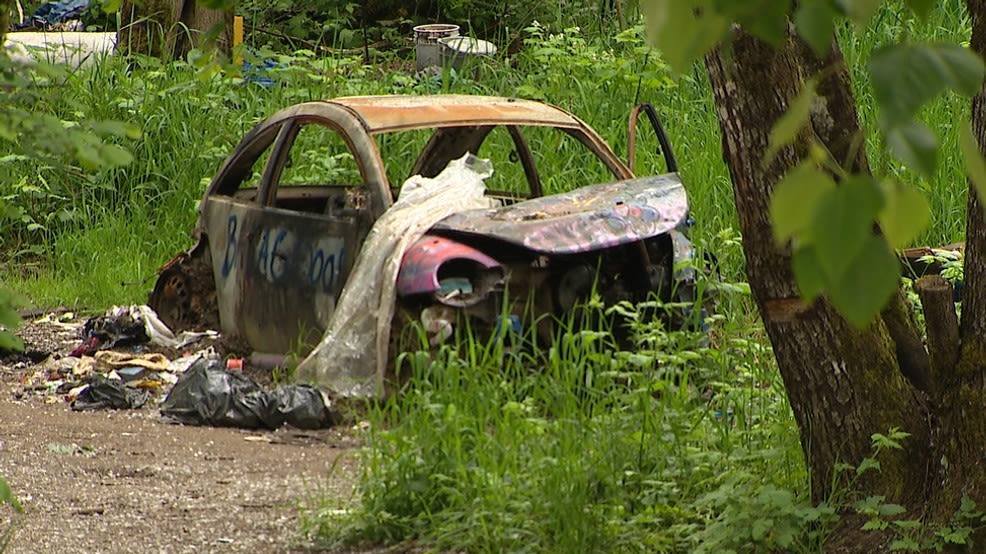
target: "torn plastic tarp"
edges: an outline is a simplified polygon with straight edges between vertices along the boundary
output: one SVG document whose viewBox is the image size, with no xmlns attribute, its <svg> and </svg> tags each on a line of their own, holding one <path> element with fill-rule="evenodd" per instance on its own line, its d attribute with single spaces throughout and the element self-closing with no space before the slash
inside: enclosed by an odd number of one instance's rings
<svg viewBox="0 0 986 554">
<path fill-rule="evenodd" d="M 97 375 L 91 377 L 88 385 L 71 404 L 71 410 L 78 411 L 97 410 L 106 408 L 119 409 L 137 409 L 145 404 L 149 396 L 149 392 L 128 387 L 122 381 L 109 379 Z"/>
<path fill-rule="evenodd" d="M 431 179 L 416 175 L 407 180 L 402 187 L 397 201 L 375 222 L 362 247 L 321 342 L 295 370 L 295 381 L 326 387 L 337 397 L 374 397 L 382 394 L 385 367 L 388 361 L 389 333 L 396 300 L 396 280 L 404 252 L 435 223 L 451 214 L 462 210 L 493 207 L 492 201 L 486 197 L 483 181 L 494 172 L 490 161 L 468 154 L 453 161 L 438 175 Z"/>
<path fill-rule="evenodd" d="M 262 428 L 275 429 L 285 424 L 304 429 L 314 429 L 332 426 L 339 421 L 339 415 L 331 409 L 331 404 L 326 396 L 316 388 L 298 385 L 281 386 L 271 390 L 264 389 L 242 374 L 226 370 L 220 360 L 203 357 L 196 361 L 179 379 L 162 403 L 160 410 L 164 421 L 171 423 L 249 428 Z"/>
</svg>

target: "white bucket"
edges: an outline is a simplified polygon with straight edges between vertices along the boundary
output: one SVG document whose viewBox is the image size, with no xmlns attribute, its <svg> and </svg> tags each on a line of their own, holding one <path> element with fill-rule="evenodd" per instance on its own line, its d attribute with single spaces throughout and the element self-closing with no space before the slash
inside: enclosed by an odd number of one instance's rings
<svg viewBox="0 0 986 554">
<path fill-rule="evenodd" d="M 459 33 L 459 26 L 452 24 L 426 24 L 413 27 L 417 69 L 421 70 L 427 67 L 441 65 L 442 61 L 440 49 L 441 47 L 440 40 L 452 37 L 457 37 Z"/>
<path fill-rule="evenodd" d="M 496 54 L 497 50 L 496 46 L 489 42 L 471 37 L 459 36 L 440 39 L 441 47 L 441 60 L 442 64 L 450 63 L 456 70 L 460 70 L 463 64 L 469 61 L 485 56 L 491 56 Z"/>
</svg>

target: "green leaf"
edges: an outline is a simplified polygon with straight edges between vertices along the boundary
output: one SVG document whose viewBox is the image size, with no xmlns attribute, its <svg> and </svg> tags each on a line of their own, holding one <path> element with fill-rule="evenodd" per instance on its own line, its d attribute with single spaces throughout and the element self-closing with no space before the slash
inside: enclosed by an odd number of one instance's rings
<svg viewBox="0 0 986 554">
<path fill-rule="evenodd" d="M 893 516 L 902 514 L 906 512 L 905 508 L 899 504 L 887 503 L 879 506 L 878 511 L 880 515 L 885 516 Z"/>
<path fill-rule="evenodd" d="M 872 54 L 868 67 L 875 97 L 889 123 L 888 127 L 893 127 L 908 119 L 923 105 L 945 90 L 950 89 L 969 96 L 977 93 L 982 83 L 984 71 L 983 60 L 968 49 L 954 44 L 937 43 L 933 44 L 907 44 L 882 47 Z"/>
<path fill-rule="evenodd" d="M 873 469 L 879 471 L 881 468 L 879 461 L 873 458 L 864 458 L 856 468 L 856 474 L 861 475 L 867 471 Z"/>
<path fill-rule="evenodd" d="M 139 127 L 128 123 L 117 121 L 96 121 L 89 122 L 89 126 L 92 131 L 101 136 L 107 136 L 126 137 L 132 139 L 138 139 L 141 135 L 141 131 Z"/>
<path fill-rule="evenodd" d="M 0 305 L 0 324 L 7 329 L 15 329 L 20 325 L 21 319 L 19 315 L 8 303 L 4 305 Z"/>
<path fill-rule="evenodd" d="M 913 538 L 906 537 L 904 538 L 900 538 L 892 541 L 889 547 L 891 551 L 914 551 L 916 552 L 921 551 L 921 545 Z"/>
<path fill-rule="evenodd" d="M 968 121 L 965 121 L 960 127 L 960 146 L 966 166 L 966 172 L 985 211 L 986 211 L 986 161 L 983 157 L 974 133 Z"/>
<path fill-rule="evenodd" d="M 922 20 L 926 18 L 936 4 L 935 0 L 907 0 L 907 4 L 914 13 Z"/>
<path fill-rule="evenodd" d="M 0 349 L 3 349 L 20 352 L 24 351 L 24 344 L 22 339 L 16 335 L 6 330 L 0 330 Z"/>
<path fill-rule="evenodd" d="M 132 162 L 133 158 L 129 151 L 117 145 L 109 144 L 104 144 L 100 149 L 99 155 L 102 163 L 107 166 L 111 167 L 127 165 Z"/>
<path fill-rule="evenodd" d="M 861 528 L 861 529 L 865 531 L 870 530 L 881 530 L 885 529 L 889 525 L 886 521 L 879 519 L 874 518 L 867 521 Z"/>
<path fill-rule="evenodd" d="M 737 22 L 747 31 L 778 49 L 782 44 L 787 32 L 788 16 L 792 0 L 747 0 L 739 3 L 734 0 L 717 0 L 715 4 L 716 9 L 730 20 Z"/>
<path fill-rule="evenodd" d="M 820 199 L 810 227 L 805 233 L 815 249 L 827 283 L 831 285 L 840 281 L 866 244 L 866 240 L 871 234 L 876 216 L 882 206 L 882 196 L 873 178 L 867 175 L 856 174 L 847 179 Z"/>
<path fill-rule="evenodd" d="M 878 217 L 881 229 L 890 244 L 895 248 L 901 248 L 907 245 L 921 234 L 930 222 L 930 211 L 927 201 L 921 192 L 898 183 L 889 181 L 882 184 L 884 196 L 884 207 Z"/>
<path fill-rule="evenodd" d="M 121 9 L 123 0 L 103 0 L 101 3 L 101 8 L 104 13 L 113 13 L 118 11 Z"/>
<path fill-rule="evenodd" d="M 10 505 L 18 512 L 22 512 L 23 508 L 19 503 L 6 481 L 0 476 L 0 505 L 5 503 Z"/>
<path fill-rule="evenodd" d="M 97 169 L 102 166 L 102 161 L 99 155 L 99 147 L 89 144 L 78 144 L 74 152 L 74 157 L 84 168 L 92 170 Z"/>
<path fill-rule="evenodd" d="M 641 7 L 647 19 L 649 35 L 675 73 L 687 72 L 692 63 L 700 59 L 728 34 L 731 22 L 716 11 L 709 0 L 650 0 L 643 3 Z"/>
<path fill-rule="evenodd" d="M 837 3 L 842 6 L 843 10 L 850 18 L 853 22 L 860 26 L 865 25 L 870 19 L 882 3 L 882 0 L 837 0 Z"/>
<path fill-rule="evenodd" d="M 236 0 L 197 0 L 196 3 L 209 9 L 222 10 L 226 10 L 233 9 L 236 5 Z"/>
<path fill-rule="evenodd" d="M 792 255 L 792 268 L 802 299 L 806 303 L 810 303 L 823 293 L 826 287 L 821 266 L 813 247 L 799 247 Z"/>
<path fill-rule="evenodd" d="M 872 234 L 863 239 L 863 247 L 851 262 L 846 272 L 838 279 L 832 282 L 826 293 L 832 303 L 847 320 L 858 328 L 863 328 L 881 311 L 899 285 L 900 273 L 897 257 L 883 238 Z"/>
<path fill-rule="evenodd" d="M 884 129 L 887 142 L 891 149 L 902 162 L 912 169 L 926 175 L 934 174 L 937 164 L 937 138 L 932 130 L 922 123 L 911 120 Z"/>
<path fill-rule="evenodd" d="M 805 162 L 790 171 L 776 186 L 771 198 L 770 207 L 770 216 L 775 238 L 780 242 L 785 242 L 808 227 L 814 219 L 814 214 L 821 199 L 834 190 L 836 185 L 829 175 L 809 162 Z"/>
<path fill-rule="evenodd" d="M 769 163 L 781 148 L 791 143 L 809 120 L 816 97 L 816 83 L 810 79 L 785 112 L 774 125 L 770 132 L 768 148 L 764 156 L 764 164 Z"/>
<path fill-rule="evenodd" d="M 753 523 L 751 527 L 751 536 L 755 541 L 760 542 L 765 538 L 773 523 L 770 519 L 757 518 Z"/>
<path fill-rule="evenodd" d="M 0 325 L 8 329 L 15 329 L 20 325 L 21 321 L 20 315 L 14 309 L 24 303 L 24 298 L 5 289 L 0 289 Z"/>
<path fill-rule="evenodd" d="M 801 3 L 794 15 L 793 19 L 798 33 L 805 42 L 821 57 L 828 51 L 832 43 L 835 24 L 835 19 L 839 14 L 829 2 L 824 0 L 816 0 Z"/>
</svg>

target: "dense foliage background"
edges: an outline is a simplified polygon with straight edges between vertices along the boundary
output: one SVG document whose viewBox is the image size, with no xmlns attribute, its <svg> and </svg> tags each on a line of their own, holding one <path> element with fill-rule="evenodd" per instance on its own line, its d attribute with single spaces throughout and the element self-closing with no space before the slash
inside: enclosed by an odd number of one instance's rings
<svg viewBox="0 0 986 554">
<path fill-rule="evenodd" d="M 655 322 L 639 321 L 633 351 L 617 350 L 605 330 L 574 322 L 552 350 L 511 357 L 494 345 L 474 344 L 465 351 L 445 351 L 435 358 L 408 353 L 414 384 L 401 399 L 370 409 L 360 499 L 320 498 L 309 507 L 306 531 L 324 541 L 420 542 L 458 551 L 763 551 L 780 548 L 817 552 L 837 509 L 859 512 L 881 523 L 895 513 L 877 498 L 854 495 L 853 480 L 876 466 L 850 468 L 832 477 L 833 503 L 814 507 L 806 501 L 807 478 L 795 427 L 773 359 L 745 287 L 741 244 L 708 84 L 701 67 L 676 78 L 646 40 L 635 2 L 574 0 L 555 4 L 506 1 L 365 2 L 242 2 L 237 8 L 248 24 L 246 60 L 263 73 L 224 63 L 203 63 L 199 52 L 172 63 L 145 56 L 107 57 L 81 69 L 40 68 L 20 75 L 19 87 L 0 89 L 0 105 L 44 115 L 65 130 L 88 130 L 102 141 L 72 150 L 25 149 L 0 131 L 0 279 L 34 305 L 100 311 L 110 305 L 144 302 L 160 265 L 188 246 L 197 203 L 213 173 L 252 123 L 281 107 L 311 99 L 360 94 L 422 94 L 446 92 L 516 96 L 547 100 L 579 115 L 608 139 L 617 152 L 626 152 L 626 117 L 636 102 L 653 102 L 665 121 L 691 201 L 695 243 L 720 259 L 719 273 L 704 286 L 717 291 L 718 310 L 707 335 L 667 330 Z M 864 32 L 847 25 L 839 30 L 863 108 L 871 92 L 861 68 L 873 46 L 919 34 L 958 44 L 967 40 L 970 28 L 960 1 L 948 0 L 935 9 L 926 23 L 904 18 L 888 7 Z M 434 21 L 458 23 L 465 33 L 495 42 L 500 49 L 483 70 L 415 72 L 411 26 Z M 945 160 L 934 177 L 933 222 L 919 243 L 944 244 L 962 239 L 966 188 L 955 144 L 944 144 Z M 894 163 L 874 137 L 868 144 L 876 170 L 928 191 L 931 184 Z M 950 126 L 969 110 L 964 100 L 946 97 L 922 114 L 932 126 Z M 899 525 L 901 545 L 937 544 L 936 529 Z M 652 148 L 637 161 L 640 174 L 662 169 Z M 874 441 L 874 458 L 901 438 L 889 433 Z M 106 154 L 108 163 L 85 163 L 87 147 Z M 105 28 L 113 22 L 98 14 L 88 24 Z M 864 125 L 872 128 L 877 114 L 863 111 Z"/>
</svg>

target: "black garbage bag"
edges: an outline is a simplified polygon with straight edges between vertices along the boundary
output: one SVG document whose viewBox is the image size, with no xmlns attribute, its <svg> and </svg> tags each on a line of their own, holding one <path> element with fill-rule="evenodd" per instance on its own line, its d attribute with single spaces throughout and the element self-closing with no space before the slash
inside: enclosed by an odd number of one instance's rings
<svg viewBox="0 0 986 554">
<path fill-rule="evenodd" d="M 137 409 L 144 405 L 149 397 L 150 392 L 131 388 L 121 381 L 106 378 L 95 374 L 91 379 L 88 387 L 82 391 L 79 395 L 71 404 L 71 409 L 77 411 L 96 410 L 108 408 L 119 409 Z"/>
<path fill-rule="evenodd" d="M 332 426 L 339 421 L 339 416 L 331 407 L 327 398 L 316 388 L 298 385 L 281 386 L 271 390 L 264 389 L 242 374 L 226 370 L 218 360 L 200 358 L 189 367 L 174 386 L 161 405 L 162 419 L 167 422 L 183 424 L 275 429 L 285 424 L 304 429 L 314 429 Z"/>
</svg>

